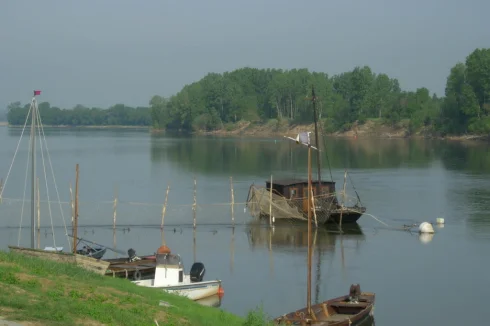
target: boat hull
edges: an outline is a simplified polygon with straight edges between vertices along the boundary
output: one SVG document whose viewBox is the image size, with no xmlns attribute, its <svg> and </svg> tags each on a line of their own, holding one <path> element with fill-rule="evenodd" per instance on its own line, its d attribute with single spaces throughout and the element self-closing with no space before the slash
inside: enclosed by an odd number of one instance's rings
<svg viewBox="0 0 490 326">
<path fill-rule="evenodd" d="M 343 214 L 341 214 L 339 209 L 335 211 L 330 214 L 330 218 L 325 222 L 328 223 L 333 223 L 340 224 L 341 220 L 341 215 L 342 215 L 342 224 L 357 223 L 357 222 L 362 215 L 366 212 L 366 208 L 364 207 L 346 207 L 342 213 Z"/>
<path fill-rule="evenodd" d="M 214 295 L 218 295 L 220 292 L 221 284 L 220 280 L 198 282 L 192 283 L 187 283 L 176 285 L 171 286 L 157 287 L 150 285 L 152 283 L 148 280 L 142 280 L 138 281 L 133 281 L 136 285 L 161 289 L 166 292 L 175 294 L 186 297 L 192 300 L 198 300 L 210 297 Z"/>
<path fill-rule="evenodd" d="M 53 261 L 75 263 L 79 266 L 85 269 L 101 275 L 105 274 L 108 267 L 109 267 L 109 263 L 104 261 L 89 257 L 77 254 L 67 253 L 56 251 L 49 251 L 45 250 L 28 248 L 13 246 L 8 246 L 11 251 L 17 253 L 28 256 L 51 260 Z"/>
<path fill-rule="evenodd" d="M 77 254 L 96 259 L 101 259 L 104 255 L 105 254 L 107 249 L 105 248 L 98 248 L 98 249 L 90 251 L 81 250 L 77 250 Z"/>
<path fill-rule="evenodd" d="M 274 324 L 279 325 L 302 325 L 331 326 L 354 326 L 369 325 L 368 321 L 373 319 L 373 315 L 375 299 L 375 294 L 364 292 L 361 293 L 359 302 L 355 303 L 347 302 L 349 297 L 348 295 L 332 299 L 312 306 L 311 309 L 316 318 L 307 318 L 307 307 L 274 319 Z"/>
</svg>

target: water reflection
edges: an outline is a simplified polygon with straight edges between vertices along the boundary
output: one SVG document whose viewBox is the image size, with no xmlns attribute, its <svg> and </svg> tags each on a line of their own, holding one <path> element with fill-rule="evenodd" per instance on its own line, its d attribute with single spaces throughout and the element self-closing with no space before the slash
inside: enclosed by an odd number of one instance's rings
<svg viewBox="0 0 490 326">
<path fill-rule="evenodd" d="M 427 244 L 433 240 L 434 234 L 432 233 L 420 233 L 419 235 L 419 239 L 423 244 Z"/>
<path fill-rule="evenodd" d="M 308 232 L 306 223 L 279 220 L 275 222 L 274 226 L 270 227 L 266 221 L 262 220 L 254 220 L 248 223 L 247 233 L 250 246 L 253 251 L 256 247 L 266 248 L 277 251 L 291 252 L 299 248 L 307 248 L 308 244 L 307 238 Z M 328 251 L 334 251 L 337 240 L 354 240 L 358 246 L 365 238 L 361 228 L 358 224 L 346 225 L 343 226 L 343 232 L 342 236 L 339 231 L 335 226 L 312 228 L 312 234 L 313 238 L 312 242 L 315 249 L 320 249 Z"/>
<path fill-rule="evenodd" d="M 202 173 L 222 175 L 254 175 L 262 171 L 270 172 L 271 168 L 277 170 L 288 171 L 303 170 L 307 164 L 307 158 L 302 148 L 279 137 L 273 139 L 204 137 L 157 135 L 151 135 L 151 160 L 156 163 L 167 161 L 174 163 L 178 168 Z M 398 139 L 394 140 L 384 139 L 364 139 L 358 140 L 334 138 L 326 138 L 326 152 L 332 168 L 397 168 L 401 166 L 420 167 L 427 167 L 437 156 L 435 143 L 427 141 Z"/>
<path fill-rule="evenodd" d="M 306 223 L 278 220 L 271 228 L 267 223 L 262 220 L 254 220 L 247 225 L 247 234 L 250 247 L 253 253 L 254 249 L 262 249 L 266 248 L 269 252 L 270 274 L 274 274 L 273 252 L 283 252 L 291 254 L 298 250 L 303 255 L 307 256 L 308 238 L 308 228 Z M 360 244 L 366 239 L 361 227 L 357 224 L 343 226 L 343 234 L 335 226 L 312 228 L 312 246 L 313 250 L 312 254 L 313 258 L 312 275 L 314 290 L 312 299 L 316 303 L 321 302 L 320 295 L 320 290 L 323 260 L 326 252 L 333 254 L 335 251 L 337 239 L 339 242 L 343 275 L 345 276 L 345 264 L 344 243 L 354 242 L 356 249 L 359 249 Z"/>
</svg>

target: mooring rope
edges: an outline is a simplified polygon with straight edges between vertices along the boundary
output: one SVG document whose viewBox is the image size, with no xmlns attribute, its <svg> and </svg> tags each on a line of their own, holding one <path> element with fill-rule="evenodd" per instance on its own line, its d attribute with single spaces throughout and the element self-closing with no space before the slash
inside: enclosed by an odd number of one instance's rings
<svg viewBox="0 0 490 326">
<path fill-rule="evenodd" d="M 2 197 L 2 196 L 7 184 L 8 179 L 16 157 L 22 139 L 27 123 L 29 117 L 31 112 L 31 106 L 26 117 L 26 119 L 22 130 L 21 135 L 17 144 L 16 150 L 15 150 L 13 158 L 6 177 L 5 182 L 1 188 L 0 189 L 0 202 Z"/>
<path fill-rule="evenodd" d="M 18 236 L 18 241 L 17 246 L 20 246 L 20 241 L 22 228 L 22 224 L 24 211 L 26 192 L 27 184 L 27 180 L 29 167 L 30 155 L 30 151 L 28 151 L 28 155 L 26 163 L 26 169 L 24 186 L 22 203 L 21 212 L 21 213 Z M 31 145 L 31 138 L 29 138 L 29 149 Z M 27 116 L 26 121 L 31 111 L 30 108 Z M 14 156 L 15 158 L 15 153 Z M 8 179 L 8 174 L 7 177 Z"/>
</svg>

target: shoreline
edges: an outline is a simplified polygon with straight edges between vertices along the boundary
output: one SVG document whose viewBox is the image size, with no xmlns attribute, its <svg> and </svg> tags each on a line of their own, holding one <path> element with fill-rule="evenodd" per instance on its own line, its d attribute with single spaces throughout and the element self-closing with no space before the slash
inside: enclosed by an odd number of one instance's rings
<svg viewBox="0 0 490 326">
<path fill-rule="evenodd" d="M 295 137 L 299 132 L 306 131 L 314 132 L 314 124 L 302 124 L 286 126 L 276 128 L 266 123 L 253 125 L 249 122 L 238 122 L 229 129 L 222 129 L 210 131 L 201 130 L 190 132 L 179 130 L 173 130 L 155 129 L 150 126 L 116 125 L 88 125 L 80 126 L 58 125 L 43 125 L 47 128 L 72 129 L 134 129 L 147 130 L 152 134 L 163 134 L 167 132 L 176 133 L 186 133 L 191 135 L 204 136 L 231 137 L 244 138 L 273 138 L 286 136 Z M 324 133 L 326 137 L 337 138 L 368 139 L 412 139 L 441 140 L 465 142 L 490 142 L 490 135 L 473 135 L 471 134 L 442 136 L 425 131 L 420 131 L 410 135 L 407 128 L 394 128 L 383 125 L 378 125 L 368 122 L 356 130 L 351 129 L 346 131 L 340 132 Z M 0 127 L 17 128 L 24 127 L 20 125 L 9 125 L 8 122 L 0 122 Z"/>
<path fill-rule="evenodd" d="M 413 134 L 408 133 L 408 128 L 394 128 L 384 125 L 372 123 L 368 122 L 355 130 L 351 129 L 346 131 L 340 132 L 325 133 L 324 136 L 333 138 L 356 139 L 413 139 L 440 140 L 464 142 L 481 142 L 490 141 L 489 135 L 473 135 L 469 134 L 459 135 L 451 135 L 441 136 L 426 130 L 422 130 Z M 299 132 L 310 131 L 314 135 L 314 124 L 293 125 L 276 128 L 267 124 L 252 125 L 248 121 L 235 124 L 233 129 L 224 129 L 209 131 L 195 131 L 189 134 L 202 136 L 206 136 L 248 138 L 283 138 L 284 136 L 295 137 Z M 151 133 L 165 133 L 165 130 L 155 129 L 151 129 Z M 168 132 L 183 132 L 178 130 L 168 130 Z"/>
<path fill-rule="evenodd" d="M 49 128 L 72 129 L 151 129 L 151 126 L 144 126 L 122 125 L 82 125 L 78 126 L 62 125 L 43 125 L 44 128 Z M 24 126 L 20 125 L 9 125 L 8 122 L 2 123 L 4 122 L 0 122 L 0 126 L 3 126 L 11 128 L 21 128 Z"/>
</svg>

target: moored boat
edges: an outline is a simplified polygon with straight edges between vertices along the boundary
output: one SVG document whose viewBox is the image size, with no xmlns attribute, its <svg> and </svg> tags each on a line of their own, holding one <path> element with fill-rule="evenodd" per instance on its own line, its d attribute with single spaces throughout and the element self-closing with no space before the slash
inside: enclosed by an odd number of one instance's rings
<svg viewBox="0 0 490 326">
<path fill-rule="evenodd" d="M 191 268 L 189 274 L 184 274 L 184 266 L 180 256 L 171 253 L 167 246 L 161 246 L 156 254 L 156 262 L 154 278 L 137 280 L 131 281 L 137 285 L 160 289 L 167 292 L 184 296 L 192 300 L 197 300 L 219 294 L 223 294 L 223 290 L 221 284 L 221 280 L 203 281 L 205 270 L 204 264 L 200 262 L 195 262 Z M 167 249 L 162 251 L 162 248 Z"/>
<path fill-rule="evenodd" d="M 356 326 L 364 323 L 373 317 L 373 312 L 375 301 L 375 294 L 368 292 L 361 292 L 359 284 L 351 285 L 349 296 L 346 295 L 319 303 L 311 306 L 311 316 L 308 316 L 307 307 L 274 319 L 274 323 L 280 325 L 302 325 L 331 326 Z"/>
</svg>

